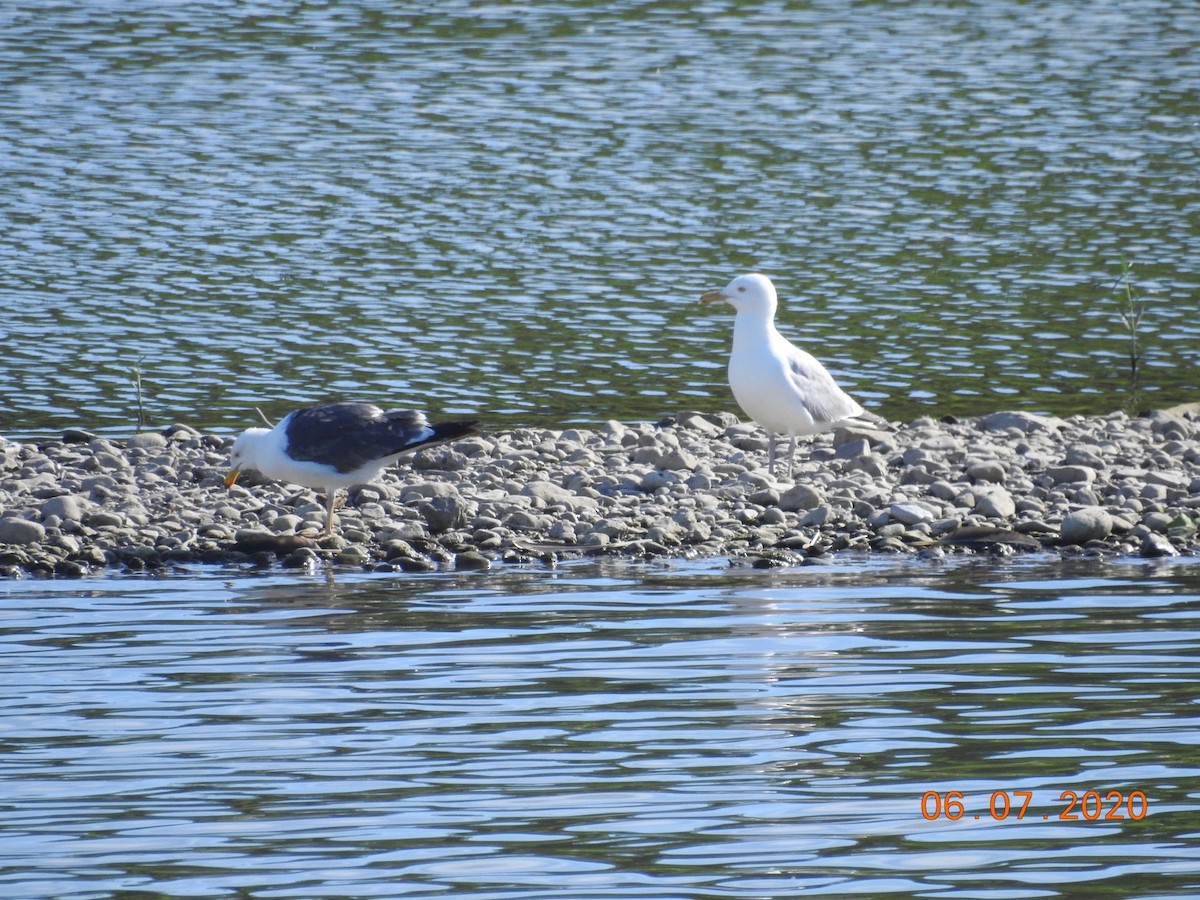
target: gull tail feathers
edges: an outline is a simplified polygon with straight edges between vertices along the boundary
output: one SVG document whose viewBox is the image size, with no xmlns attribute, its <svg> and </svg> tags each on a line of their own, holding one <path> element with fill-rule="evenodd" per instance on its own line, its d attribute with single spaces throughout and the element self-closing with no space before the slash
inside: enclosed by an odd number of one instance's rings
<svg viewBox="0 0 1200 900">
<path fill-rule="evenodd" d="M 460 420 L 451 422 L 431 423 L 428 427 L 433 433 L 427 438 L 406 447 L 406 451 L 426 448 L 438 445 L 479 433 L 478 420 Z"/>
<path fill-rule="evenodd" d="M 897 426 L 885 418 L 865 409 L 858 415 L 841 420 L 836 425 L 844 427 L 854 427 L 865 428 L 880 431 L 897 431 Z"/>
</svg>

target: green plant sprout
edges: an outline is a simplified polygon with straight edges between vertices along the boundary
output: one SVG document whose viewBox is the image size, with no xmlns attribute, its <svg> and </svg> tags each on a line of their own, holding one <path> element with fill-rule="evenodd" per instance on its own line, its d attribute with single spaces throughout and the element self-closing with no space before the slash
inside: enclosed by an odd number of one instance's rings
<svg viewBox="0 0 1200 900">
<path fill-rule="evenodd" d="M 1128 412 L 1136 414 L 1140 398 L 1141 350 L 1139 344 L 1139 330 L 1148 306 L 1148 300 L 1134 282 L 1133 272 L 1134 264 L 1121 254 L 1121 273 L 1115 284 L 1119 305 L 1119 317 L 1129 337 L 1129 391 Z"/>
<path fill-rule="evenodd" d="M 131 371 L 131 379 L 135 389 L 135 393 L 137 409 L 137 431 L 140 432 L 145 428 L 145 417 L 141 377 L 141 368 L 144 357 L 139 355 L 136 360 Z"/>
</svg>

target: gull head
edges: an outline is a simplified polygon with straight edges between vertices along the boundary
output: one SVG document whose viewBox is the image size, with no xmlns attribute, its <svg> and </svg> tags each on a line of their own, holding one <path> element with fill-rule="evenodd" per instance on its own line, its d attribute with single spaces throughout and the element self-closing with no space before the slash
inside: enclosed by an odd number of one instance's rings
<svg viewBox="0 0 1200 900">
<path fill-rule="evenodd" d="M 770 280 L 764 275 L 754 273 L 737 276 L 723 289 L 710 291 L 702 295 L 700 302 L 706 304 L 721 302 L 728 302 L 740 313 L 745 312 L 773 317 L 777 306 L 776 290 Z"/>
<path fill-rule="evenodd" d="M 225 479 L 225 483 L 228 488 L 236 483 L 243 469 L 255 469 L 258 449 L 264 436 L 270 432 L 266 428 L 251 428 L 242 433 L 234 442 L 230 455 L 230 463 L 231 469 Z"/>
</svg>

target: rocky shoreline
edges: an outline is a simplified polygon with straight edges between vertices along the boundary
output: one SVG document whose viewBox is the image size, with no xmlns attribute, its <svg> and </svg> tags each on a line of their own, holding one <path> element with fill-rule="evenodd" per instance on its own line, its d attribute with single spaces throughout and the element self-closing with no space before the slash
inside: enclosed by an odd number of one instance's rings
<svg viewBox="0 0 1200 900">
<path fill-rule="evenodd" d="M 767 475 L 765 432 L 728 414 L 682 413 L 664 422 L 556 431 L 530 429 L 490 432 L 419 453 L 372 484 L 353 487 L 338 510 L 338 533 L 320 540 L 322 497 L 316 492 L 248 477 L 230 489 L 224 483 L 231 440 L 180 425 L 118 441 L 72 430 L 59 441 L 20 443 L 0 439 L 0 576 L 80 576 L 107 569 L 164 574 L 196 564 L 313 569 L 328 565 L 380 571 L 480 570 L 499 564 L 606 554 L 633 558 L 724 556 L 739 564 L 766 566 L 805 564 L 845 550 L 940 557 L 954 552 L 1094 554 L 1157 557 L 1200 554 L 1200 413 L 1194 405 L 1132 418 L 1123 414 L 1062 419 L 1008 411 L 968 420 L 921 419 L 889 429 L 842 428 L 799 450 L 793 479 L 783 482 Z"/>
</svg>

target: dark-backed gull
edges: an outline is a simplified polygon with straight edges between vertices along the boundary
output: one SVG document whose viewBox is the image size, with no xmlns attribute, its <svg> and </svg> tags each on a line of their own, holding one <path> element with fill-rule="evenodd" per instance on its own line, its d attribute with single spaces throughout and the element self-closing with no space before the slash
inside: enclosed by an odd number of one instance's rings
<svg viewBox="0 0 1200 900">
<path fill-rule="evenodd" d="M 406 409 L 385 411 L 372 404 L 357 402 L 338 402 L 307 407 L 292 412 L 272 428 L 248 428 L 233 442 L 227 486 L 234 485 L 243 469 L 252 469 L 271 479 L 326 491 L 328 499 L 324 535 L 332 533 L 336 489 L 371 481 L 406 453 L 476 433 L 477 421 L 471 420 L 429 424 L 422 412 Z"/>
</svg>

